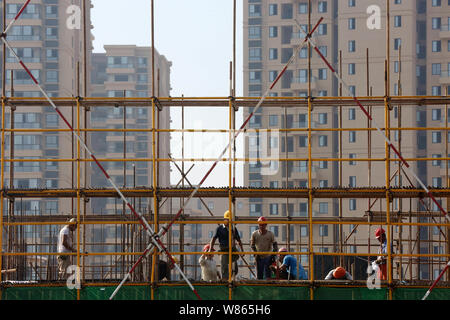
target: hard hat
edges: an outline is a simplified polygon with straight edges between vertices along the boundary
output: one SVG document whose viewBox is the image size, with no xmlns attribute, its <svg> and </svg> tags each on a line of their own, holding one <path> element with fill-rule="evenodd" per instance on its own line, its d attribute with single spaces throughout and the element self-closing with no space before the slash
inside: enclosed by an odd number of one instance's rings
<svg viewBox="0 0 450 320">
<path fill-rule="evenodd" d="M 287 249 L 284 247 L 283 247 L 279 249 L 278 252 L 287 252 Z"/>
<path fill-rule="evenodd" d="M 230 212 L 228 209 L 224 214 L 224 219 L 230 219 Z"/>
<path fill-rule="evenodd" d="M 258 222 L 266 222 L 267 220 L 265 217 L 261 216 L 260 218 L 259 216 Z M 267 224 L 265 223 L 259 223 L 262 224 Z"/>
<path fill-rule="evenodd" d="M 76 218 L 71 218 L 69 221 L 69 223 L 76 223 L 77 222 Z"/>
<path fill-rule="evenodd" d="M 203 249 L 203 252 L 214 251 L 216 251 L 214 249 L 208 250 L 210 249 L 210 245 L 208 244 L 206 244 Z"/>
<path fill-rule="evenodd" d="M 375 234 L 376 238 L 380 238 L 382 234 L 386 233 L 385 232 L 385 230 L 381 228 L 378 228 L 375 232 Z"/>
<path fill-rule="evenodd" d="M 345 269 L 341 267 L 337 267 L 333 272 L 333 274 L 334 278 L 339 279 L 343 278 L 345 276 L 346 272 L 346 270 Z"/>
</svg>

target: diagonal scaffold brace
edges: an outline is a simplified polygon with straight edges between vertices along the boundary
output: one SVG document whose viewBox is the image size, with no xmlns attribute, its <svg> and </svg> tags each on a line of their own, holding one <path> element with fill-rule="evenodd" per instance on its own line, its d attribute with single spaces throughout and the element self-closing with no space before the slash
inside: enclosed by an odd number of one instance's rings
<svg viewBox="0 0 450 320">
<path fill-rule="evenodd" d="M 355 102 L 363 112 L 372 122 L 377 131 L 381 134 L 385 141 L 398 157 L 406 170 L 412 175 L 439 209 L 443 214 L 449 223 L 450 222 L 450 218 L 447 212 L 443 208 L 441 204 L 439 203 L 431 192 L 425 185 L 422 181 L 412 169 L 408 162 L 404 159 L 400 153 L 390 140 L 383 132 L 372 117 L 368 111 L 360 102 L 355 95 L 350 89 L 348 85 L 344 82 L 342 78 L 332 66 L 324 56 L 315 44 L 309 37 L 307 39 L 311 45 L 327 66 L 342 85 L 351 96 Z M 450 266 L 450 260 L 444 269 L 439 276 L 434 282 L 422 299 L 425 300 L 431 292 L 445 272 Z M 305 34 L 305 32 L 296 19 L 295 21 L 298 27 L 303 34 Z"/>
<path fill-rule="evenodd" d="M 19 18 L 24 11 L 31 0 L 28 0 L 22 7 L 14 18 L 0 36 L 3 42 L 17 60 L 21 66 L 27 73 L 43 95 L 71 131 L 73 135 L 79 142 L 96 164 L 123 201 L 130 210 L 139 221 L 151 239 L 151 242 L 144 252 L 142 256 L 139 257 L 138 261 L 140 262 L 146 257 L 152 246 L 156 247 L 160 252 L 164 252 L 170 260 L 173 265 L 187 283 L 199 300 L 201 299 L 197 292 L 180 268 L 170 253 L 161 241 L 159 236 L 154 232 L 142 214 L 137 212 L 131 204 L 126 198 L 97 159 L 91 150 L 87 146 L 58 108 L 42 87 L 28 68 L 6 40 L 7 32 Z M 124 280 L 126 280 L 131 274 L 129 271 Z M 133 268 L 131 272 L 135 269 Z"/>
<path fill-rule="evenodd" d="M 301 48 L 306 44 L 308 40 L 316 30 L 324 18 L 322 16 L 316 24 L 305 37 L 301 44 L 297 45 L 293 53 L 293 54 L 280 73 L 272 83 L 258 102 L 253 110 L 240 127 L 234 134 L 232 138 L 202 179 L 189 196 L 186 202 L 181 207 L 177 213 L 167 226 L 162 227 L 157 236 L 160 238 L 164 236 L 182 213 L 184 209 L 200 188 L 219 162 L 224 156 L 238 136 L 243 131 L 250 120 L 260 107 L 266 98 L 290 65 L 294 60 Z M 141 258 L 151 250 L 152 244 L 150 244 L 141 256 L 132 267 L 129 272 L 116 289 L 110 299 L 114 296 L 126 280 L 136 267 L 142 260 Z"/>
</svg>

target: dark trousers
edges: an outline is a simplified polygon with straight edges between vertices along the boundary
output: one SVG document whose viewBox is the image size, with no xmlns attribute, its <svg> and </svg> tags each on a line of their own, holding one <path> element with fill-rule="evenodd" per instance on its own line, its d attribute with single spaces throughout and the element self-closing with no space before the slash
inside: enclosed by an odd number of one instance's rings
<svg viewBox="0 0 450 320">
<path fill-rule="evenodd" d="M 295 276 L 291 273 L 288 272 L 284 270 L 280 270 L 279 275 L 280 279 L 283 279 L 296 280 Z"/>
<path fill-rule="evenodd" d="M 257 279 L 260 280 L 266 279 L 270 279 L 271 275 L 270 269 L 269 269 L 271 258 L 270 256 L 264 258 L 257 256 L 256 259 Z"/>
</svg>

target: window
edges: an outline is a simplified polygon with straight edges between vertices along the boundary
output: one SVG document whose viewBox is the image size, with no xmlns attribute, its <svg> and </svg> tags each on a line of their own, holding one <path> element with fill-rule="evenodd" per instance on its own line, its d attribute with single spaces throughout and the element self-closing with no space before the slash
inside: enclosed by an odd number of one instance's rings
<svg viewBox="0 0 450 320">
<path fill-rule="evenodd" d="M 397 73 L 399 72 L 399 61 L 394 61 L 394 72 Z"/>
<path fill-rule="evenodd" d="M 270 188 L 278 188 L 278 181 L 270 181 Z"/>
<path fill-rule="evenodd" d="M 398 16 L 394 16 L 394 27 L 401 27 L 402 21 L 401 16 L 397 15 Z"/>
<path fill-rule="evenodd" d="M 435 96 L 440 96 L 441 94 L 441 87 L 439 86 L 432 86 L 432 95 Z"/>
<path fill-rule="evenodd" d="M 394 38 L 394 50 L 398 50 L 401 44 L 401 40 L 400 38 L 396 38 L 395 40 Z"/>
<path fill-rule="evenodd" d="M 441 75 L 441 63 L 433 63 L 432 66 L 432 75 Z"/>
<path fill-rule="evenodd" d="M 356 67 L 355 63 L 349 63 L 348 66 L 348 74 L 350 75 L 354 75 L 356 72 Z"/>
<path fill-rule="evenodd" d="M 441 132 L 437 131 L 433 131 L 432 134 L 432 143 L 441 143 Z"/>
<path fill-rule="evenodd" d="M 348 41 L 348 51 L 351 52 L 355 52 L 356 50 L 356 42 L 355 40 L 352 40 Z"/>
<path fill-rule="evenodd" d="M 277 4 L 269 4 L 269 16 L 274 16 L 278 14 L 278 8 Z"/>
<path fill-rule="evenodd" d="M 257 26 L 250 26 L 249 29 L 249 33 L 248 35 L 249 39 L 260 39 L 261 37 L 261 27 Z"/>
<path fill-rule="evenodd" d="M 319 161 L 319 168 L 322 169 L 327 169 L 328 167 L 328 162 L 326 161 Z"/>
<path fill-rule="evenodd" d="M 58 149 L 58 136 L 50 135 L 52 136 L 47 136 L 45 137 L 46 147 L 48 149 Z"/>
<path fill-rule="evenodd" d="M 327 80 L 327 70 L 326 68 L 322 68 L 318 70 L 318 79 L 321 80 Z"/>
<path fill-rule="evenodd" d="M 349 85 L 349 90 L 351 94 L 351 95 L 355 96 L 356 94 L 356 86 L 352 85 L 350 87 Z"/>
<path fill-rule="evenodd" d="M 321 54 L 325 57 L 327 57 L 327 46 L 319 46 L 318 48 Z"/>
<path fill-rule="evenodd" d="M 349 210 L 351 211 L 355 211 L 356 209 L 356 199 L 349 199 Z"/>
<path fill-rule="evenodd" d="M 349 187 L 354 187 L 352 188 L 356 187 L 356 176 L 349 176 Z"/>
<path fill-rule="evenodd" d="M 320 124 L 327 124 L 327 113 L 319 113 L 318 117 L 319 123 Z"/>
<path fill-rule="evenodd" d="M 432 163 L 433 166 L 441 166 L 441 160 L 433 160 Z M 433 153 L 432 158 L 441 158 L 441 154 L 434 154 Z"/>
<path fill-rule="evenodd" d="M 432 180 L 432 186 L 436 188 L 438 188 L 442 187 L 442 177 L 433 177 Z"/>
<path fill-rule="evenodd" d="M 261 82 L 261 71 L 250 71 L 249 74 L 249 83 L 254 84 L 260 84 Z"/>
<path fill-rule="evenodd" d="M 401 4 L 401 0 L 394 0 L 394 4 Z"/>
<path fill-rule="evenodd" d="M 279 227 L 277 226 L 270 226 L 269 229 L 274 235 L 276 237 L 280 236 L 279 235 Z"/>
<path fill-rule="evenodd" d="M 349 18 L 348 21 L 348 29 L 351 30 L 355 30 L 356 28 L 356 19 L 354 18 Z"/>
<path fill-rule="evenodd" d="M 328 236 L 328 225 L 319 225 L 319 236 L 324 236 L 322 237 Z"/>
<path fill-rule="evenodd" d="M 319 147 L 326 147 L 327 145 L 327 137 L 326 135 L 322 135 L 320 136 L 319 137 Z"/>
<path fill-rule="evenodd" d="M 298 8 L 298 13 L 301 14 L 307 14 L 308 12 L 308 3 L 301 2 L 303 3 L 299 3 Z"/>
<path fill-rule="evenodd" d="M 281 4 L 281 18 L 284 19 L 292 19 L 293 17 L 293 4 L 289 3 L 283 3 L 285 4 Z"/>
<path fill-rule="evenodd" d="M 304 237 L 308 236 L 308 227 L 306 226 L 301 226 L 300 229 L 300 236 L 303 237 Z"/>
<path fill-rule="evenodd" d="M 276 204 L 272 203 L 271 205 L 270 203 L 270 215 L 278 215 L 278 204 Z"/>
<path fill-rule="evenodd" d="M 306 47 L 304 47 L 300 49 L 299 54 L 299 58 L 306 59 L 308 56 L 308 52 Z"/>
<path fill-rule="evenodd" d="M 356 5 L 356 0 L 349 0 L 348 2 L 348 6 L 351 7 L 355 7 Z"/>
<path fill-rule="evenodd" d="M 432 0 L 432 7 L 440 7 L 441 5 L 441 0 Z"/>
<path fill-rule="evenodd" d="M 320 97 L 328 96 L 327 90 L 319 90 L 318 95 Z"/>
<path fill-rule="evenodd" d="M 432 120 L 435 121 L 440 121 L 441 119 L 441 109 L 432 109 Z"/>
<path fill-rule="evenodd" d="M 56 70 L 47 70 L 46 73 L 46 81 L 49 83 L 54 83 L 58 82 L 58 71 Z"/>
<path fill-rule="evenodd" d="M 300 135 L 299 138 L 299 147 L 307 147 L 308 143 L 308 136 L 304 135 Z"/>
<path fill-rule="evenodd" d="M 349 156 L 350 159 L 356 159 L 356 154 L 354 153 L 350 153 Z M 349 161 L 349 165 L 356 165 L 356 161 Z"/>
<path fill-rule="evenodd" d="M 269 60 L 274 60 L 278 59 L 278 49 L 276 48 L 269 48 Z"/>
<path fill-rule="evenodd" d="M 436 40 L 432 41 L 432 52 L 441 52 L 441 41 L 439 40 Z"/>
<path fill-rule="evenodd" d="M 261 59 L 261 48 L 249 48 L 249 60 L 252 61 L 260 61 Z"/>
<path fill-rule="evenodd" d="M 323 188 L 327 188 L 328 186 L 328 180 L 320 180 L 319 183 L 319 187 Z"/>
<path fill-rule="evenodd" d="M 252 17 L 260 17 L 261 15 L 261 5 L 257 4 L 249 4 L 249 16 Z"/>
<path fill-rule="evenodd" d="M 356 109 L 354 108 L 350 108 L 348 112 L 348 119 L 351 120 L 355 120 L 356 118 Z"/>
<path fill-rule="evenodd" d="M 319 205 L 319 213 L 323 214 L 327 214 L 328 212 L 328 203 L 326 202 L 320 202 Z"/>
<path fill-rule="evenodd" d="M 441 18 L 439 17 L 433 17 L 432 20 L 432 29 L 435 30 L 440 30 L 441 28 Z"/>
<path fill-rule="evenodd" d="M 327 24 L 320 24 L 318 28 L 318 34 L 321 35 L 326 35 L 327 33 Z"/>
<path fill-rule="evenodd" d="M 356 131 L 350 131 L 349 134 L 349 143 L 355 143 L 356 141 Z"/>
<path fill-rule="evenodd" d="M 325 1 L 319 1 L 318 6 L 318 12 L 321 13 L 326 13 L 327 11 L 327 2 Z"/>
<path fill-rule="evenodd" d="M 278 115 L 269 115 L 269 125 L 272 126 L 277 126 L 278 124 Z"/>
<path fill-rule="evenodd" d="M 46 123 L 47 127 L 58 127 L 58 122 L 59 118 L 57 114 L 46 114 Z"/>
<path fill-rule="evenodd" d="M 274 38 L 278 36 L 278 28 L 276 26 L 273 26 L 269 27 L 269 36 L 270 38 Z"/>
</svg>

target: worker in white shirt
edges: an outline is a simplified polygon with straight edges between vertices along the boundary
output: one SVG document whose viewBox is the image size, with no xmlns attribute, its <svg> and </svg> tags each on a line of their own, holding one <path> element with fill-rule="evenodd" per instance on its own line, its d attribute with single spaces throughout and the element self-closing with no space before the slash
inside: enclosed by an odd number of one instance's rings
<svg viewBox="0 0 450 320">
<path fill-rule="evenodd" d="M 66 269 L 70 266 L 71 262 L 70 255 L 66 255 L 69 253 L 76 252 L 72 245 L 72 232 L 76 230 L 77 226 L 75 217 L 69 220 L 69 224 L 64 226 L 59 232 L 57 248 L 59 255 L 57 256 L 58 266 L 58 279 L 62 280 L 66 279 L 67 275 Z"/>
<path fill-rule="evenodd" d="M 208 282 L 216 281 L 220 279 L 220 274 L 218 270 L 217 269 L 216 263 L 214 260 L 214 256 L 210 254 L 204 254 L 199 258 L 199 263 L 201 267 L 201 277 L 203 281 L 210 281 Z M 211 252 L 215 251 L 212 247 L 210 251 L 210 245 L 208 244 L 203 247 L 203 252 Z"/>
</svg>

